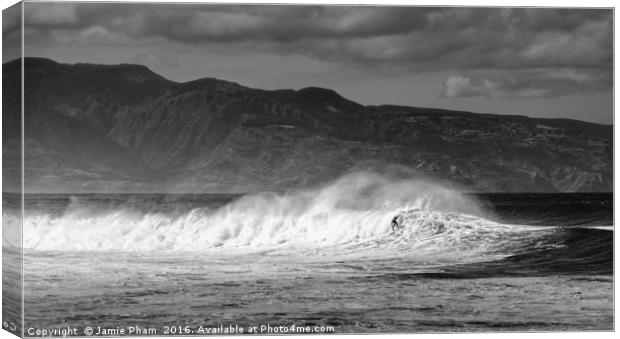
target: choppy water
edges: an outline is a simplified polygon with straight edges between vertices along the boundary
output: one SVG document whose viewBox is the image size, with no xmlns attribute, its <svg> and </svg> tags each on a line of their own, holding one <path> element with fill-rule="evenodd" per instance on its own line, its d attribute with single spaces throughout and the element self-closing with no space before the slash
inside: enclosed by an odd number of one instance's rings
<svg viewBox="0 0 620 339">
<path fill-rule="evenodd" d="M 81 335 L 84 328 L 155 328 L 158 335 L 177 330 L 195 332 L 201 327 L 230 326 L 287 326 L 332 327 L 334 332 L 491 331 L 503 330 L 613 329 L 613 203 L 611 194 L 502 194 L 464 195 L 428 183 L 413 181 L 394 181 L 374 175 L 357 174 L 313 190 L 240 196 L 212 195 L 27 195 L 24 225 L 24 294 L 26 336 L 29 329 L 77 327 Z M 18 224 L 17 197 L 5 194 L 3 208 L 4 294 L 3 301 L 4 319 L 19 318 L 19 286 L 9 280 L 19 272 L 17 245 L 21 242 L 19 233 L 10 230 Z M 390 221 L 399 214 L 401 229 L 391 230 Z"/>
</svg>

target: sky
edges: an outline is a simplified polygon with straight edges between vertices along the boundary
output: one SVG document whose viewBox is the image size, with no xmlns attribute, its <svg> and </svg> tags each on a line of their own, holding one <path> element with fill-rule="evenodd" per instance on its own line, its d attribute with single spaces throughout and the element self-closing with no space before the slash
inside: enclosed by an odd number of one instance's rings
<svg viewBox="0 0 620 339">
<path fill-rule="evenodd" d="M 49 58 L 66 63 L 84 62 L 105 64 L 140 63 L 171 80 L 182 82 L 204 77 L 213 77 L 236 82 L 246 86 L 265 89 L 300 88 L 311 86 L 331 88 L 347 98 L 366 105 L 390 104 L 463 110 L 484 113 L 513 114 L 553 118 L 562 117 L 609 124 L 613 122 L 613 11 L 608 9 L 425 7 L 236 5 L 113 3 L 38 3 L 26 2 L 24 12 L 25 55 Z M 4 18 L 3 38 L 8 41 L 19 36 L 18 21 Z M 6 48 L 3 57 L 5 61 L 19 55 Z"/>
</svg>

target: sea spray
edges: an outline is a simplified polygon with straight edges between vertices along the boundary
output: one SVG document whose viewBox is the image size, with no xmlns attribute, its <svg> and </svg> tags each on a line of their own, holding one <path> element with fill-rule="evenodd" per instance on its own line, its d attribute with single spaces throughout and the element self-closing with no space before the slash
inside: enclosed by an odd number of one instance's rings
<svg viewBox="0 0 620 339">
<path fill-rule="evenodd" d="M 40 251 L 221 251 L 228 253 L 274 250 L 283 250 L 287 253 L 333 255 L 371 254 L 403 256 L 440 255 L 460 251 L 462 256 L 478 256 L 487 253 L 511 253 L 510 244 L 520 244 L 517 240 L 526 230 L 495 223 L 473 215 L 480 213 L 475 202 L 456 192 L 426 181 L 414 180 L 397 180 L 373 173 L 353 173 L 318 188 L 291 191 L 283 193 L 260 193 L 243 196 L 219 208 L 197 207 L 182 213 L 163 212 L 154 207 L 151 212 L 125 205 L 102 209 L 95 204 L 82 202 L 79 198 L 74 198 L 64 212 L 56 215 L 41 213 L 27 216 L 24 222 L 24 246 L 27 250 Z M 404 217 L 403 233 L 391 233 L 390 222 L 397 214 Z"/>
</svg>

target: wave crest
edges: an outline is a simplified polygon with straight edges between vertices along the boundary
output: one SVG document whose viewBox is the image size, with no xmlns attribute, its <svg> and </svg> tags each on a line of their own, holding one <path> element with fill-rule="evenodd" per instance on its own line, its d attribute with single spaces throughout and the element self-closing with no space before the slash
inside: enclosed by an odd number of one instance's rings
<svg viewBox="0 0 620 339">
<path fill-rule="evenodd" d="M 513 247 L 516 234 L 522 234 L 524 230 L 492 222 L 472 215 L 479 212 L 476 204 L 457 192 L 424 181 L 391 179 L 372 173 L 350 174 L 324 187 L 280 193 L 263 193 L 244 196 L 220 208 L 198 207 L 182 213 L 164 213 L 155 209 L 146 212 L 127 206 L 98 210 L 96 205 L 87 205 L 75 198 L 61 215 L 46 214 L 28 215 L 24 221 L 24 248 L 37 251 L 192 251 L 225 250 L 227 254 L 242 251 L 284 250 L 302 253 L 308 251 L 321 254 L 366 254 L 379 251 L 400 255 L 447 254 L 454 256 L 456 250 L 465 255 L 480 255 L 486 253 L 503 253 Z M 390 221 L 398 214 L 403 216 L 403 231 L 398 233 L 391 232 Z"/>
</svg>

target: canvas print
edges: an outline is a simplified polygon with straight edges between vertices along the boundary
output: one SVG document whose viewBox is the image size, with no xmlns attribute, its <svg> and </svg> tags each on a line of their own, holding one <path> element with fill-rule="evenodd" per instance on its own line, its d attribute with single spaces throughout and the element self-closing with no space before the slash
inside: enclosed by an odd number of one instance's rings
<svg viewBox="0 0 620 339">
<path fill-rule="evenodd" d="M 2 329 L 22 337 L 211 335 L 554 331 L 613 331 L 613 8 L 455 7 L 105 2 L 23 2 L 3 10 L 2 193 Z"/>
</svg>

